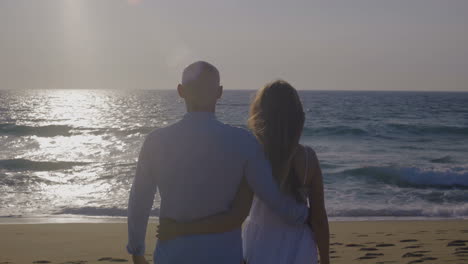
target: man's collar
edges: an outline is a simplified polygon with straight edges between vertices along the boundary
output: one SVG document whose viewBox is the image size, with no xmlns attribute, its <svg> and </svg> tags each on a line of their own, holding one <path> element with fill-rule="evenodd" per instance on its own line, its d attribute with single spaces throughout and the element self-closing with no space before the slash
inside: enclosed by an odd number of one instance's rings
<svg viewBox="0 0 468 264">
<path fill-rule="evenodd" d="M 193 119 L 216 119 L 215 113 L 213 112 L 188 112 L 184 115 L 184 119 L 188 119 L 186 118 Z"/>
</svg>

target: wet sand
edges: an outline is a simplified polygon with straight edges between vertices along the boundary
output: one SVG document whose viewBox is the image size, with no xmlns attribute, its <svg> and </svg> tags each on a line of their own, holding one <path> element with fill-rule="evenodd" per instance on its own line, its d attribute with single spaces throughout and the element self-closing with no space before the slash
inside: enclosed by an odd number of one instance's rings
<svg viewBox="0 0 468 264">
<path fill-rule="evenodd" d="M 468 220 L 448 220 L 444 221 L 368 221 L 346 222 L 331 222 L 331 263 L 370 263 L 377 264 L 403 263 L 407 264 L 420 263 L 454 263 L 459 264 L 468 263 Z M 126 224 L 120 223 L 84 223 L 80 224 L 8 224 L 0 225 L 0 264 L 27 263 L 51 263 L 70 264 L 131 262 L 131 257 L 124 251 L 127 237 Z M 155 232 L 156 226 L 153 222 L 149 224 L 147 238 L 147 259 L 152 261 L 152 252 L 156 243 Z"/>
</svg>

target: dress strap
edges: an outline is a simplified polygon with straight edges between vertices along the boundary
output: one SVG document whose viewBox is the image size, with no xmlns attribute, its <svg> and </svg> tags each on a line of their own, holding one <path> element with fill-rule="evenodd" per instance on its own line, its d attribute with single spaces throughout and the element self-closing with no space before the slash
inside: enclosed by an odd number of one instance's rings
<svg viewBox="0 0 468 264">
<path fill-rule="evenodd" d="M 305 153 L 305 172 L 303 186 L 305 186 L 307 181 L 308 169 L 308 151 L 307 147 L 304 147 Z"/>
</svg>

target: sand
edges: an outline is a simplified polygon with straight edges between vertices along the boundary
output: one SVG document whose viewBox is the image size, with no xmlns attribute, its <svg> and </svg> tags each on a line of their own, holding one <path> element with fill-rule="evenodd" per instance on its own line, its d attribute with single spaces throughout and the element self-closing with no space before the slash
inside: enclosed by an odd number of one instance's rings
<svg viewBox="0 0 468 264">
<path fill-rule="evenodd" d="M 339 222 L 331 223 L 331 231 L 332 235 L 331 246 L 331 263 L 406 263 L 410 264 L 415 263 L 468 263 L 468 221 L 396 221 L 352 222 Z"/>
<path fill-rule="evenodd" d="M 382 263 L 426 263 L 468 263 L 468 220 L 447 220 L 445 221 L 370 221 L 348 222 L 331 222 L 331 249 L 332 263 Z M 69 264 L 131 262 L 131 257 L 125 252 L 126 234 L 126 225 L 121 223 L 85 223 L 81 224 L 8 224 L 0 225 L 0 264 L 13 263 L 63 263 Z M 147 258 L 151 260 L 156 240 L 154 236 L 156 225 L 151 223 L 148 229 L 147 242 Z"/>
</svg>

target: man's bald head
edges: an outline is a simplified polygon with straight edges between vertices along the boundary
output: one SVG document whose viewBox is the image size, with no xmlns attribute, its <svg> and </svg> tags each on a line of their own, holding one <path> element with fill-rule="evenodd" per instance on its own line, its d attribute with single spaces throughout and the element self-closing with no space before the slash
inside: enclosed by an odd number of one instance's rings
<svg viewBox="0 0 468 264">
<path fill-rule="evenodd" d="M 220 77 L 219 72 L 216 67 L 209 63 L 204 61 L 198 61 L 189 65 L 184 69 L 182 77 L 182 85 L 195 86 L 202 85 L 202 84 L 215 86 L 219 86 L 220 81 Z"/>
<path fill-rule="evenodd" d="M 181 84 L 179 84 L 178 89 L 180 96 L 185 99 L 189 111 L 208 111 L 205 109 L 214 109 L 217 99 L 219 99 L 222 93 L 222 86 L 220 86 L 220 74 L 216 67 L 209 63 L 204 61 L 197 61 L 187 66 L 183 71 Z"/>
</svg>

